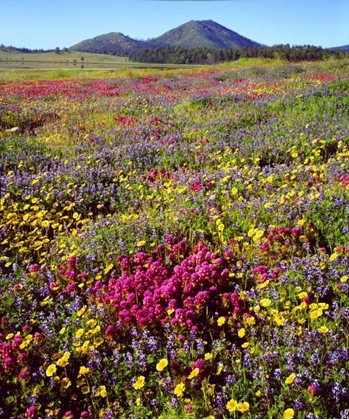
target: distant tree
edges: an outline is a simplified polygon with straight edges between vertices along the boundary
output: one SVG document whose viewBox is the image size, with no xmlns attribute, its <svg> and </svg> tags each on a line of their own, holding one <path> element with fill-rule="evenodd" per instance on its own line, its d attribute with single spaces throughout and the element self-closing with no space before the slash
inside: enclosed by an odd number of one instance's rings
<svg viewBox="0 0 349 420">
<path fill-rule="evenodd" d="M 57 54 L 60 54 L 60 48 L 58 47 L 56 47 L 54 51 L 56 55 Z"/>
</svg>

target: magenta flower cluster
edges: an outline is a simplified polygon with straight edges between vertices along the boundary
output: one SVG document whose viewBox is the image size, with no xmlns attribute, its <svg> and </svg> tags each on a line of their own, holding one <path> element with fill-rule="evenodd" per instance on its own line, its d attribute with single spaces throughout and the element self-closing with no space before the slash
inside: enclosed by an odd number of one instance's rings
<svg viewBox="0 0 349 420">
<path fill-rule="evenodd" d="M 132 257 L 119 258 L 122 273 L 119 278 L 111 277 L 107 285 L 96 282 L 94 290 L 99 299 L 114 309 L 115 319 L 122 326 L 132 325 L 149 326 L 171 322 L 173 327 L 191 329 L 196 323 L 205 308 L 212 310 L 224 307 L 227 312 L 241 314 L 245 312 L 244 301 L 238 297 L 236 293 L 222 292 L 234 288 L 229 275 L 228 262 L 224 257 L 220 258 L 201 242 L 185 258 L 182 253 L 186 252 L 185 241 L 176 241 L 172 238 L 168 242 L 167 253 L 177 260 L 177 264 L 166 265 L 162 257 L 147 256 L 144 252 L 138 252 Z"/>
</svg>

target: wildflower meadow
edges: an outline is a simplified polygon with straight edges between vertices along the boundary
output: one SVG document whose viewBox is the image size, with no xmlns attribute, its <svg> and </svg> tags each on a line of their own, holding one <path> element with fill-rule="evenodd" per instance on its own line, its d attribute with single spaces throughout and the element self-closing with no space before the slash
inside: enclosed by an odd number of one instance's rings
<svg viewBox="0 0 349 420">
<path fill-rule="evenodd" d="M 0 418 L 349 418 L 349 65 L 348 58 L 317 63 L 271 64 L 251 60 L 251 65 L 239 67 L 236 63 L 179 70 L 124 71 L 104 78 L 94 78 L 92 73 L 76 78 L 6 80 L 0 83 Z"/>
</svg>

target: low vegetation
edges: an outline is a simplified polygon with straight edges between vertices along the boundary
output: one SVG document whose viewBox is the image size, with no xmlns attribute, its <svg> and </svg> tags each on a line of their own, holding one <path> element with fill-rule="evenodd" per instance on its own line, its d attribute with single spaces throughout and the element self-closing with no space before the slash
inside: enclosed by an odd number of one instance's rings
<svg viewBox="0 0 349 420">
<path fill-rule="evenodd" d="M 231 64 L 179 70 L 126 70 L 110 73 L 84 73 L 85 77 L 46 79 L 37 72 L 0 82 L 0 417 L 14 418 L 349 418 L 349 352 L 348 343 L 349 297 L 348 198 L 349 172 L 349 98 L 348 59 L 290 65 L 280 61 L 245 59 Z"/>
</svg>

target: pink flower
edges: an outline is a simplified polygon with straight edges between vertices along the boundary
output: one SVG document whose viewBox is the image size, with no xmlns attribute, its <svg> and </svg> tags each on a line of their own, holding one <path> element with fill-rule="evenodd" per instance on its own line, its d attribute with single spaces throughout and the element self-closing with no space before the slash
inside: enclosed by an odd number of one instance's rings
<svg viewBox="0 0 349 420">
<path fill-rule="evenodd" d="M 25 370 L 24 368 L 24 370 L 20 372 L 18 376 L 20 380 L 24 380 L 28 379 L 30 373 L 27 367 Z"/>
<path fill-rule="evenodd" d="M 319 386 L 317 384 L 313 383 L 307 388 L 307 390 L 308 392 L 311 397 L 313 397 L 319 394 Z"/>
<path fill-rule="evenodd" d="M 5 370 L 8 370 L 12 368 L 14 363 L 11 357 L 5 357 L 4 362 L 4 366 Z"/>
<path fill-rule="evenodd" d="M 193 407 L 192 406 L 191 404 L 187 404 L 184 409 L 185 412 L 187 413 L 191 411 Z"/>
<path fill-rule="evenodd" d="M 33 419 L 38 418 L 38 412 L 37 407 L 33 406 L 29 406 L 31 407 L 28 407 L 25 413 L 25 418 L 29 419 Z"/>
<path fill-rule="evenodd" d="M 19 353 L 17 357 L 17 361 L 22 364 L 26 363 L 28 357 L 26 353 L 22 352 L 20 353 Z"/>
<path fill-rule="evenodd" d="M 77 257 L 75 256 L 71 256 L 68 261 L 69 263 L 69 265 L 71 269 L 75 269 Z"/>
<path fill-rule="evenodd" d="M 116 329 L 113 325 L 109 325 L 106 329 L 105 333 L 108 338 L 112 338 L 115 334 L 116 333 Z"/>
<path fill-rule="evenodd" d="M 199 359 L 193 364 L 192 369 L 198 368 L 200 372 L 201 373 L 202 373 L 205 367 L 205 362 L 204 360 L 200 358 L 201 359 Z"/>
<path fill-rule="evenodd" d="M 19 347 L 19 346 L 22 342 L 23 341 L 21 336 L 17 335 L 13 338 L 12 343 L 14 348 Z"/>
<path fill-rule="evenodd" d="M 37 273 L 39 271 L 40 267 L 38 264 L 34 264 L 30 266 L 29 269 L 30 273 Z"/>
</svg>

